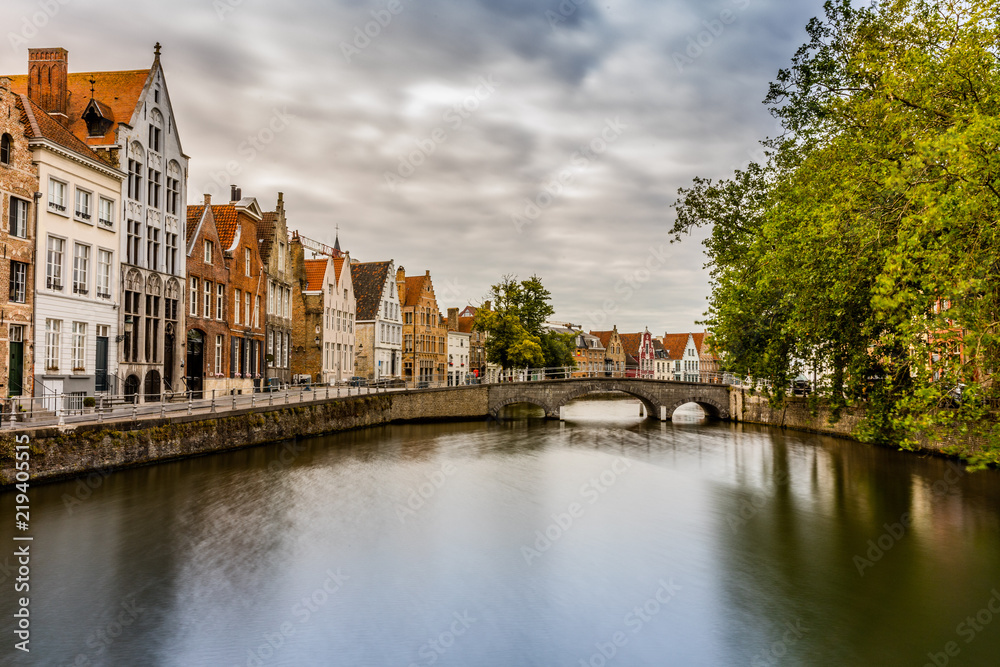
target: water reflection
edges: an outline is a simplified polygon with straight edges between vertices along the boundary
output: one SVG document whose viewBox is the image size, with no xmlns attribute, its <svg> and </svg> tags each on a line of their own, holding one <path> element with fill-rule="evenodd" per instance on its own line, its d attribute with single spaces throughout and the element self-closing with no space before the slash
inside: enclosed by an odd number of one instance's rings
<svg viewBox="0 0 1000 667">
<path fill-rule="evenodd" d="M 35 534 L 32 581 L 33 649 L 30 659 L 12 656 L 10 664 L 178 665 L 578 665 L 583 664 L 678 665 L 782 664 L 830 665 L 923 664 L 953 640 L 961 651 L 957 664 L 993 664 L 1000 653 L 1000 625 L 985 627 L 968 642 L 957 625 L 984 607 L 1000 583 L 1000 476 L 995 472 L 967 475 L 949 463 L 807 434 L 705 421 L 698 407 L 685 408 L 669 423 L 642 420 L 635 400 L 584 400 L 567 405 L 563 423 L 525 418 L 493 423 L 394 426 L 213 456 L 115 474 L 84 495 L 77 482 L 38 487 L 32 499 Z"/>
</svg>

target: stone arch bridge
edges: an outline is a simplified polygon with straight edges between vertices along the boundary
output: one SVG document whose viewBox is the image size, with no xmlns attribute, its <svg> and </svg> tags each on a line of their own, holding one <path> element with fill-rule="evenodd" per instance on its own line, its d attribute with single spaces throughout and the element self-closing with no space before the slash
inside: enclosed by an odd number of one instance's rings
<svg viewBox="0 0 1000 667">
<path fill-rule="evenodd" d="M 489 385 L 489 416 L 498 418 L 503 408 L 514 403 L 527 403 L 537 405 L 543 409 L 547 418 L 559 419 L 561 407 L 573 399 L 595 392 L 622 392 L 639 399 L 643 404 L 649 417 L 666 421 L 672 418 L 674 410 L 687 403 L 694 403 L 702 407 L 711 419 L 730 419 L 729 389 L 728 385 L 629 378 L 580 378 L 576 379 L 550 380 L 493 384 Z"/>
</svg>

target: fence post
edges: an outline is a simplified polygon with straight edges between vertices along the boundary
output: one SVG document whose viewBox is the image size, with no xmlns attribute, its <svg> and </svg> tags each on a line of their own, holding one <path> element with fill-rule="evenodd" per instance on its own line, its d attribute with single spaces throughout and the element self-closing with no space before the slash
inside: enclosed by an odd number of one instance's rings
<svg viewBox="0 0 1000 667">
<path fill-rule="evenodd" d="M 327 382 L 325 393 L 326 395 L 326 399 L 329 399 L 329 385 Z"/>
<path fill-rule="evenodd" d="M 132 407 L 132 419 L 134 422 L 137 418 L 137 402 L 133 402 Z M 136 396 L 135 401 L 139 400 L 138 399 L 136 394 Z"/>
<path fill-rule="evenodd" d="M 236 411 L 236 394 L 235 391 L 232 395 L 232 410 Z"/>
<path fill-rule="evenodd" d="M 273 406 L 273 391 L 270 391 L 268 395 L 268 404 L 269 406 Z"/>
<path fill-rule="evenodd" d="M 251 397 L 251 409 L 255 408 L 256 394 L 255 392 L 252 392 Z"/>
<path fill-rule="evenodd" d="M 211 411 L 212 413 L 216 413 L 216 390 L 214 389 L 212 390 L 211 405 Z"/>
<path fill-rule="evenodd" d="M 190 415 L 193 413 L 192 407 L 193 391 L 188 389 L 187 395 L 188 399 L 187 404 L 187 414 Z"/>
</svg>

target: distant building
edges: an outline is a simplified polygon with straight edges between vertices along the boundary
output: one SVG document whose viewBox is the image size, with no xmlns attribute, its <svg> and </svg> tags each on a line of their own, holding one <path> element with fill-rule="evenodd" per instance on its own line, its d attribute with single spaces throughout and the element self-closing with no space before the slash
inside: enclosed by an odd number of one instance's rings
<svg viewBox="0 0 1000 667">
<path fill-rule="evenodd" d="M 700 382 L 700 359 L 697 346 L 695 342 L 695 334 L 688 333 L 674 334 L 667 333 L 660 340 L 671 366 L 672 379 L 676 381 L 695 382 Z"/>
<path fill-rule="evenodd" d="M 590 334 L 598 337 L 605 351 L 604 369 L 607 376 L 614 377 L 624 377 L 626 368 L 626 357 L 620 336 L 616 326 L 610 331 L 591 331 Z"/>
<path fill-rule="evenodd" d="M 279 191 L 275 211 L 264 211 L 258 229 L 258 239 L 260 246 L 260 255 L 267 275 L 265 328 L 266 340 L 264 381 L 266 386 L 283 386 L 291 382 L 290 354 L 293 322 L 292 315 L 292 275 L 289 259 L 289 238 L 283 198 L 283 194 Z"/>
<path fill-rule="evenodd" d="M 474 377 L 481 381 L 494 381 L 500 370 L 498 365 L 488 363 L 486 352 L 486 342 L 489 335 L 484 331 L 473 330 L 474 320 L 478 309 L 472 306 L 468 306 L 458 313 L 458 330 L 470 334 L 470 368 Z M 491 306 L 490 301 L 486 301 L 481 308 L 489 312 Z"/>
<path fill-rule="evenodd" d="M 357 375 L 375 381 L 400 377 L 402 373 L 402 315 L 396 283 L 394 260 L 376 262 L 352 262 L 350 267 L 357 305 L 357 320 L 355 324 L 356 350 L 355 355 Z"/>
<path fill-rule="evenodd" d="M 654 364 L 654 352 L 652 344 L 652 337 L 647 328 L 643 333 L 631 334 L 619 334 L 626 357 L 626 377 L 635 378 L 653 378 L 655 373 Z"/>
<path fill-rule="evenodd" d="M 469 377 L 473 375 L 470 367 L 471 345 L 471 333 L 459 331 L 459 325 L 458 308 L 450 308 L 448 320 L 447 366 L 448 386 L 457 386 L 466 384 Z"/>
<path fill-rule="evenodd" d="M 444 383 L 446 379 L 446 345 L 447 329 L 445 320 L 441 317 L 429 271 L 419 276 L 406 276 L 405 268 L 401 266 L 396 270 L 396 283 L 403 316 L 403 377 L 407 382 L 428 383 L 433 382 Z"/>
</svg>

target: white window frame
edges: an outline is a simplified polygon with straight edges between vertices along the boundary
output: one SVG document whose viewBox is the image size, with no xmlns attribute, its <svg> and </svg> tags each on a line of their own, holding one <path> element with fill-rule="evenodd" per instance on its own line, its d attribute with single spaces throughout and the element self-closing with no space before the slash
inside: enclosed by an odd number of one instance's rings
<svg viewBox="0 0 1000 667">
<path fill-rule="evenodd" d="M 65 217 L 69 217 L 66 211 L 66 192 L 68 188 L 68 182 L 61 180 L 50 176 L 49 181 L 48 209 L 52 212 Z"/>
<path fill-rule="evenodd" d="M 77 187 L 76 186 L 75 191 L 73 212 L 75 220 L 88 224 L 94 224 L 93 219 L 93 192 Z"/>
<path fill-rule="evenodd" d="M 97 283 L 96 288 L 98 297 L 103 298 L 110 299 L 112 292 L 112 271 L 114 263 L 114 252 L 110 250 L 98 248 L 98 262 Z M 106 256 L 107 262 L 102 261 Z"/>
<path fill-rule="evenodd" d="M 89 271 L 91 251 L 91 245 L 75 242 L 74 244 L 73 267 L 73 293 L 84 296 L 89 295 Z"/>
<path fill-rule="evenodd" d="M 71 367 L 74 372 L 86 370 L 85 366 L 86 362 L 85 356 L 86 352 L 86 334 L 87 324 L 84 322 L 78 322 L 74 321 L 72 327 Z"/>
<path fill-rule="evenodd" d="M 115 204 L 114 200 L 101 196 L 98 200 L 98 222 L 99 226 L 109 229 L 114 229 L 115 223 L 115 215 L 114 217 Z"/>
<path fill-rule="evenodd" d="M 64 260 L 66 239 L 59 237 L 49 235 L 47 238 L 46 251 L 46 289 L 61 292 L 64 287 L 62 282 L 63 278 L 63 266 Z"/>
<path fill-rule="evenodd" d="M 45 371 L 58 371 L 60 366 L 61 338 L 61 328 L 62 320 L 49 319 L 47 317 L 45 327 Z"/>
</svg>

